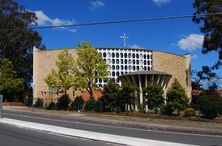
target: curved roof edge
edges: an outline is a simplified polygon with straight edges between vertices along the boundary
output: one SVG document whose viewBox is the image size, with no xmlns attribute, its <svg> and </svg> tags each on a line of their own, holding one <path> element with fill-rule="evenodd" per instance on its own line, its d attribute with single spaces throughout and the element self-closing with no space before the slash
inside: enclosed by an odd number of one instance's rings
<svg viewBox="0 0 222 146">
<path fill-rule="evenodd" d="M 134 75 L 153 75 L 151 74 L 165 75 L 171 76 L 173 75 L 163 72 L 157 71 L 151 70 L 153 71 L 138 71 L 125 74 L 124 74 L 119 77 L 123 76 Z"/>
</svg>

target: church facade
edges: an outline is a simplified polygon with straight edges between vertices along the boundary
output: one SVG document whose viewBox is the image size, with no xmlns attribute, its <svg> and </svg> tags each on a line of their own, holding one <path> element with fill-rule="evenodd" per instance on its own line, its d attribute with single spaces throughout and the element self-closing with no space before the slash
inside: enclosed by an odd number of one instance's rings
<svg viewBox="0 0 222 146">
<path fill-rule="evenodd" d="M 147 82 L 153 81 L 161 85 L 166 93 L 167 89 L 169 89 L 173 81 L 177 79 L 184 88 L 190 98 L 191 96 L 191 91 L 190 58 L 190 54 L 183 55 L 179 55 L 171 53 L 154 50 L 139 49 L 127 48 L 96 48 L 101 54 L 103 58 L 106 62 L 110 73 L 108 77 L 109 79 L 113 79 L 121 86 L 122 82 L 129 81 L 137 85 L 141 90 L 149 83 Z M 38 98 L 42 98 L 48 100 L 51 98 L 59 98 L 55 96 L 57 95 L 52 95 L 51 91 L 47 85 L 44 80 L 54 67 L 56 70 L 56 63 L 57 57 L 62 51 L 62 49 L 58 50 L 40 50 L 34 47 L 33 71 L 33 75 L 34 101 Z M 96 84 L 100 87 L 102 87 L 107 83 L 101 79 L 97 79 Z M 73 55 L 74 59 L 78 57 L 75 49 L 69 49 L 69 52 Z M 73 95 L 73 99 L 75 94 L 70 90 L 69 94 Z M 143 103 L 142 99 L 142 95 L 140 95 L 140 103 Z"/>
</svg>

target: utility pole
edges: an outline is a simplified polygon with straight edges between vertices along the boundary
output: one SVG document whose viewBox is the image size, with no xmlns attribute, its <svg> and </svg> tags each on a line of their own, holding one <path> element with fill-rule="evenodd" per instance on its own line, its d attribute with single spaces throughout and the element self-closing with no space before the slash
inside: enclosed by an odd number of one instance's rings
<svg viewBox="0 0 222 146">
<path fill-rule="evenodd" d="M 2 115 L 3 107 L 3 95 L 0 95 L 0 119 L 2 119 Z"/>
</svg>

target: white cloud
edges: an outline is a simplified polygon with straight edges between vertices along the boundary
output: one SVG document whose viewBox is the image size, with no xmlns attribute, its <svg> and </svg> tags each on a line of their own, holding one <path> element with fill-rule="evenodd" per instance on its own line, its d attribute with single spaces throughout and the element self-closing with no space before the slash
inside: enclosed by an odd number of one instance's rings
<svg viewBox="0 0 222 146">
<path fill-rule="evenodd" d="M 194 54 L 192 56 L 191 54 L 191 59 L 195 59 L 198 58 L 198 55 Z"/>
<path fill-rule="evenodd" d="M 99 8 L 105 7 L 105 3 L 99 0 L 95 1 L 92 1 L 91 0 L 89 9 L 91 10 L 95 10 Z"/>
<path fill-rule="evenodd" d="M 134 44 L 130 46 L 130 48 L 141 49 L 143 47 L 138 46 L 140 45 Z"/>
<path fill-rule="evenodd" d="M 41 26 L 46 25 L 58 26 L 61 25 L 69 25 L 77 23 L 73 20 L 67 20 L 56 18 L 51 18 L 46 15 L 43 11 L 39 10 L 38 11 L 34 11 L 37 17 L 38 17 L 37 22 L 37 24 Z M 71 32 L 75 32 L 78 30 L 74 28 L 70 28 L 72 29 L 65 29 Z M 61 28 L 64 29 L 66 28 Z"/>
<path fill-rule="evenodd" d="M 186 36 L 177 42 L 177 43 L 181 49 L 191 51 L 201 48 L 202 48 L 203 40 L 204 40 L 204 36 L 199 34 L 191 34 L 188 36 Z"/>
<path fill-rule="evenodd" d="M 153 1 L 157 6 L 161 6 L 166 4 L 170 2 L 172 0 L 153 0 Z"/>
</svg>

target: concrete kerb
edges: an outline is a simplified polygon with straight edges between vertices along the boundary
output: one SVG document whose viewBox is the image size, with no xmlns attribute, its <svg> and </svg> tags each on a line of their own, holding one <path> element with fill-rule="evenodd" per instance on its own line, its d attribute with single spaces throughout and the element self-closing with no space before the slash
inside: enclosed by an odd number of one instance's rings
<svg viewBox="0 0 222 146">
<path fill-rule="evenodd" d="M 222 136 L 222 129 L 220 130 L 221 129 L 215 130 L 217 129 L 200 128 L 188 127 L 175 126 L 159 124 L 148 123 L 142 122 L 122 121 L 110 119 L 106 119 L 106 118 L 103 119 L 95 117 L 96 118 L 88 117 L 84 114 L 74 113 L 72 115 L 72 113 L 64 115 L 65 114 L 50 113 L 36 112 L 26 111 L 22 111 L 16 110 L 18 111 L 8 110 L 4 110 L 6 111 L 13 114 L 18 113 L 22 114 L 26 116 L 37 116 L 45 118 L 53 118 L 67 120 L 76 120 L 74 121 L 89 123 L 89 122 L 95 124 L 100 124 L 112 126 L 117 126 L 121 127 L 134 128 L 150 130 L 157 131 L 163 131 L 174 132 L 194 134 L 214 135 Z"/>
</svg>

